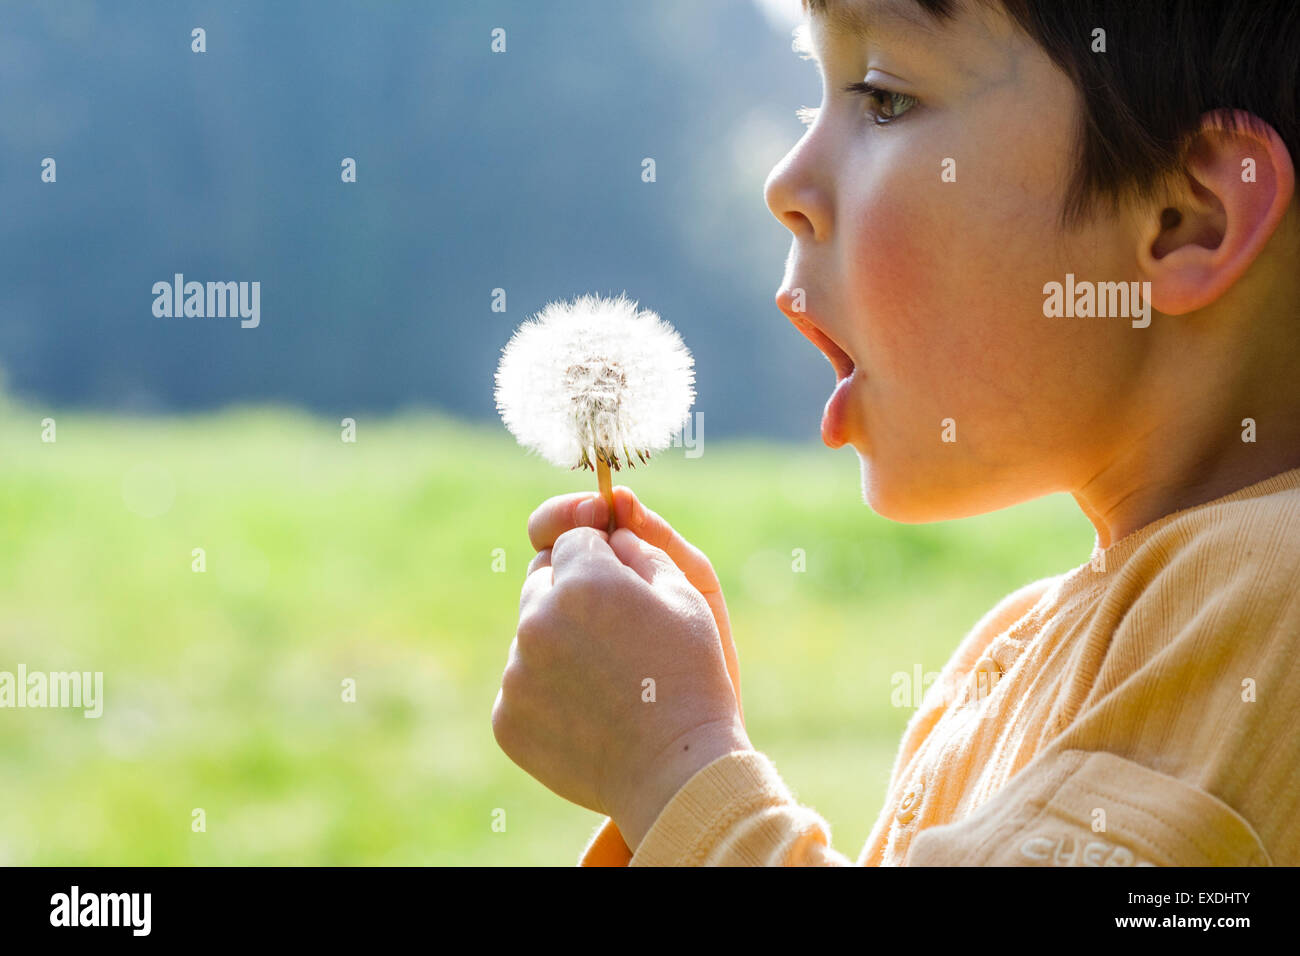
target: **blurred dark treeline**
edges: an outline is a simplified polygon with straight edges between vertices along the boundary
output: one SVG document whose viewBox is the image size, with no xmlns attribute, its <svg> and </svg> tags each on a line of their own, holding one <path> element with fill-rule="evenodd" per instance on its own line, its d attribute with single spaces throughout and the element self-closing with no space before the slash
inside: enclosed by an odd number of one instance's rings
<svg viewBox="0 0 1300 956">
<path fill-rule="evenodd" d="M 4 198 L 0 362 L 8 391 L 50 405 L 134 411 L 190 410 L 269 400 L 337 415 L 431 406 L 483 421 L 493 418 L 492 371 L 512 328 L 548 301 L 585 292 L 627 293 L 677 326 L 697 359 L 699 398 L 710 436 L 747 434 L 816 439 L 818 414 L 834 380 L 826 362 L 772 305 L 790 237 L 765 208 L 761 189 L 768 171 L 803 132 L 793 110 L 819 101 L 817 72 L 790 52 L 789 28 L 751 0 L 568 0 L 348 3 L 267 1 L 258 3 L 8 3 L 0 7 L 0 175 Z M 237 318 L 154 318 L 152 285 L 179 273 L 194 281 L 260 281 L 262 319 L 257 329 L 242 329 Z M 357 183 L 340 181 L 343 157 L 356 159 Z M 57 162 L 57 183 L 40 181 L 45 156 Z M 206 30 L 206 53 L 191 51 L 194 27 Z M 641 181 L 644 157 L 654 158 L 656 182 Z M 505 289 L 507 312 L 491 311 L 495 288 Z M 505 53 L 491 51 L 493 29 L 505 30 Z"/>
</svg>

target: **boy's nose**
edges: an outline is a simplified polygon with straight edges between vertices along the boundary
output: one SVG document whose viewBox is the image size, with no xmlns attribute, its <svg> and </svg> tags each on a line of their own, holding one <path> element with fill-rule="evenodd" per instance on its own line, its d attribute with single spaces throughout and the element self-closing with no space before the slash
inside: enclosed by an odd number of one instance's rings
<svg viewBox="0 0 1300 956">
<path fill-rule="evenodd" d="M 812 240 L 829 239 L 831 223 L 830 205 L 827 194 L 819 178 L 811 170 L 809 146 L 811 135 L 805 135 L 770 172 L 764 187 L 765 201 L 773 214 L 797 239 Z"/>
</svg>

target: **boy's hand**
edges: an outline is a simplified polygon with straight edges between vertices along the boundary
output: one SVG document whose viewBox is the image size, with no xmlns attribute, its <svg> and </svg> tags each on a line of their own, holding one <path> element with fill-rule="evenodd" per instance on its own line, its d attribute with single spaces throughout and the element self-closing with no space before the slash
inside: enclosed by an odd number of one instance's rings
<svg viewBox="0 0 1300 956">
<path fill-rule="evenodd" d="M 519 624 L 492 716 L 495 738 L 510 758 L 563 798 L 614 818 L 630 847 L 635 848 L 666 803 L 696 771 L 729 751 L 752 749 L 743 728 L 738 665 L 720 585 L 708 559 L 635 498 L 630 489 L 619 485 L 614 492 L 619 528 L 609 537 L 604 501 L 597 495 L 578 493 L 550 498 L 529 517 L 529 536 L 538 553 L 530 565 L 521 595 Z M 647 678 L 654 680 L 652 702 Z"/>
</svg>

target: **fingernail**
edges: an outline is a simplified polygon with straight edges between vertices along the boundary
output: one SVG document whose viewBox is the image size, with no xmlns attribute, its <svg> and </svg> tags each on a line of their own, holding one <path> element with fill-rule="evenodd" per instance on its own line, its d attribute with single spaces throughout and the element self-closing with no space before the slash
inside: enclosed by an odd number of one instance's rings
<svg viewBox="0 0 1300 956">
<path fill-rule="evenodd" d="M 592 526 L 594 523 L 596 508 L 596 502 L 594 498 L 590 498 L 578 504 L 575 513 L 575 519 L 578 525 L 585 526 Z"/>
</svg>

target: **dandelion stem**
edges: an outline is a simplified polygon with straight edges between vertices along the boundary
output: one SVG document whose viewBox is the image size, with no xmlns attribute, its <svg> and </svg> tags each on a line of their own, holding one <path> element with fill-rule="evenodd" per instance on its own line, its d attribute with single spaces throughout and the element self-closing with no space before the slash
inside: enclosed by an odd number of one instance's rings
<svg viewBox="0 0 1300 956">
<path fill-rule="evenodd" d="M 608 517 L 607 532 L 612 535 L 617 526 L 610 470 L 608 465 L 602 454 L 597 456 L 597 473 L 599 490 L 607 505 Z"/>
</svg>

